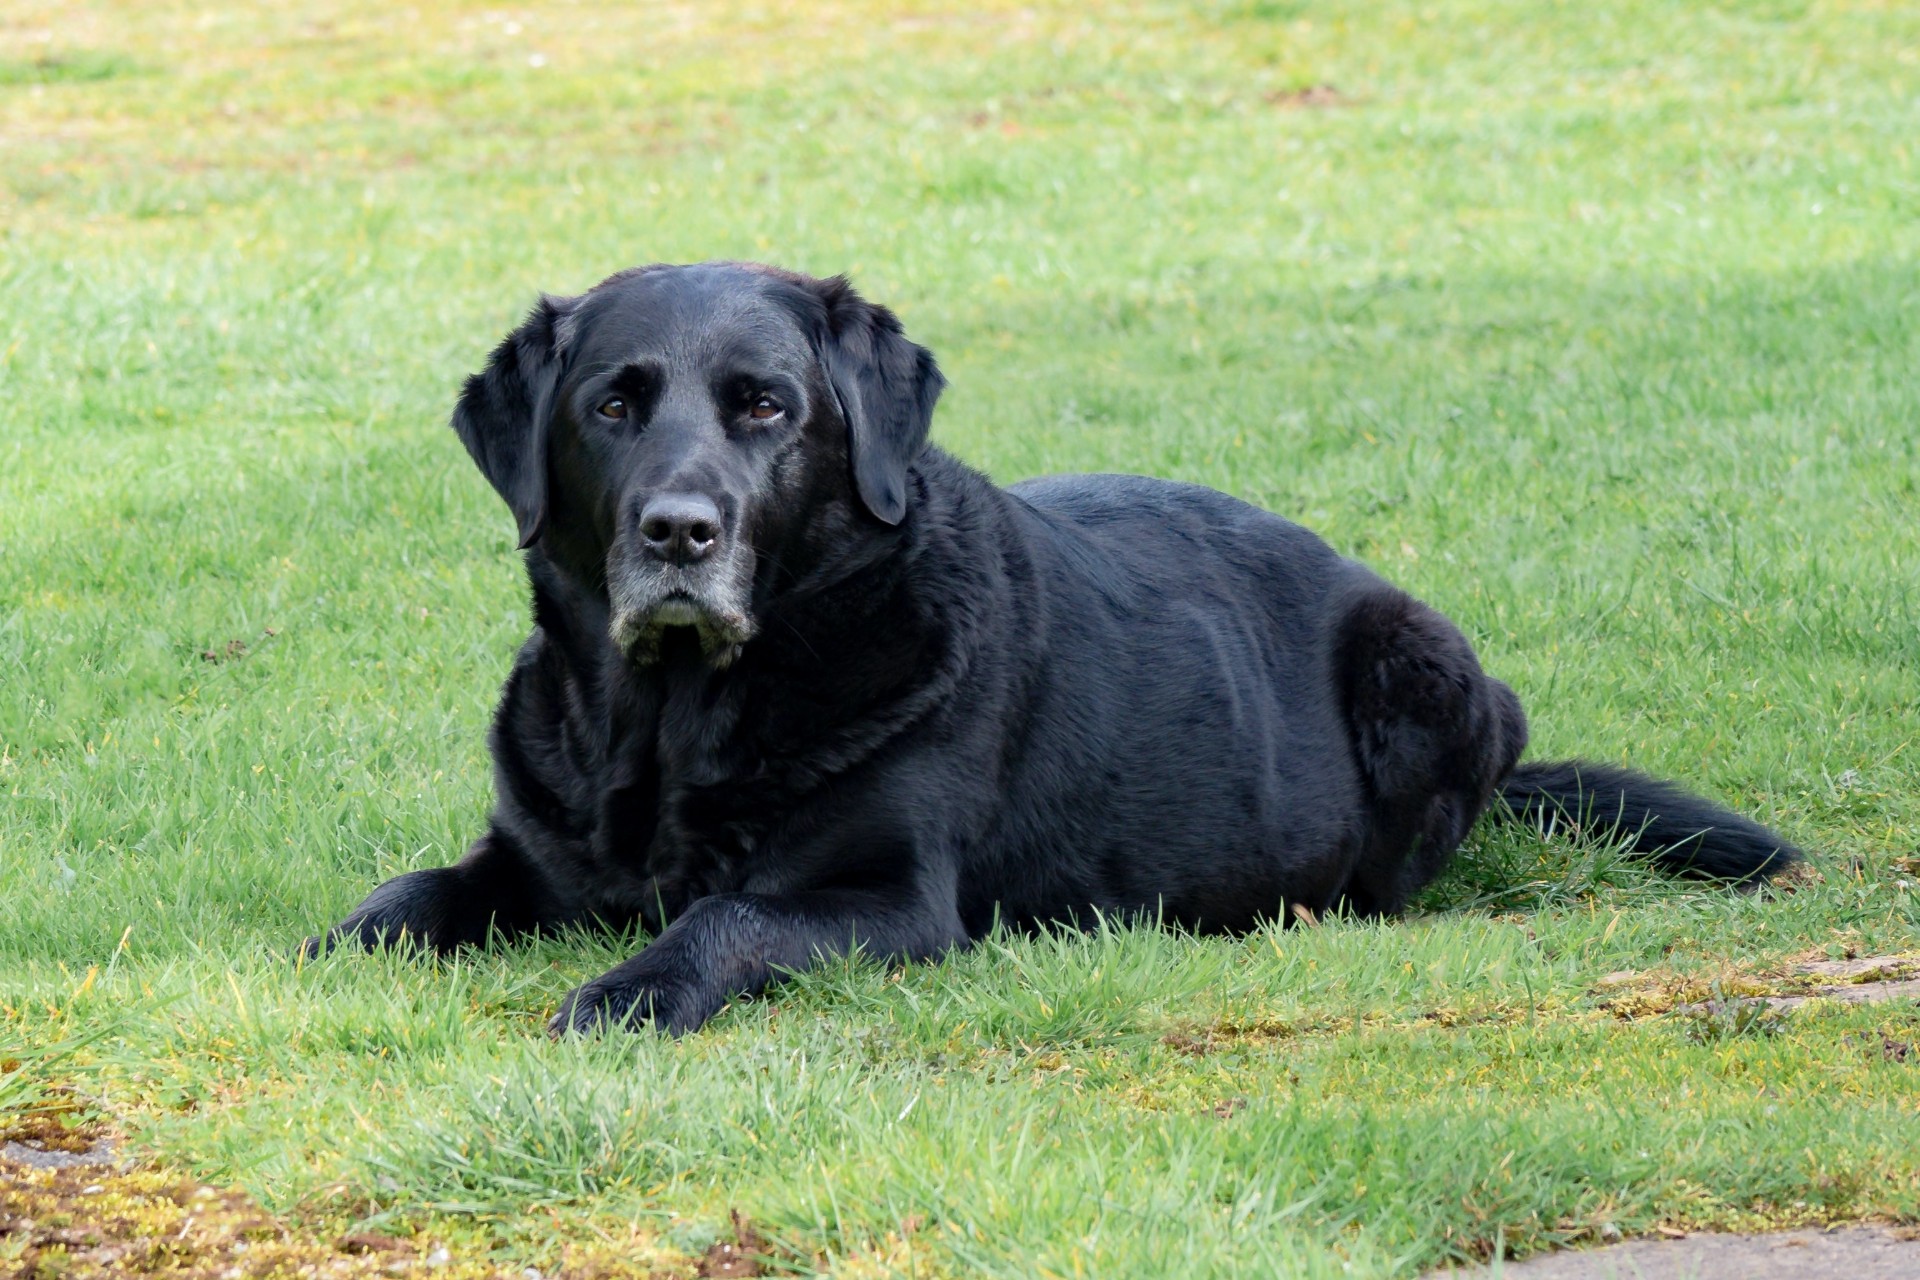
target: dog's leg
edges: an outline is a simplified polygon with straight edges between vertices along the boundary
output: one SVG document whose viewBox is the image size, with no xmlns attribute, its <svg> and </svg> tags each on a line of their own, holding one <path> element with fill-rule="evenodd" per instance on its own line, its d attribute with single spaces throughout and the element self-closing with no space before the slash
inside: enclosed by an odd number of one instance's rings
<svg viewBox="0 0 1920 1280">
<path fill-rule="evenodd" d="M 780 896 L 733 892 L 699 899 L 639 954 L 569 994 L 547 1028 L 552 1035 L 650 1023 L 675 1035 L 696 1029 L 736 995 L 758 992 L 786 971 L 808 968 L 819 958 L 843 955 L 856 947 L 876 958 L 927 959 L 967 940 L 957 911 L 912 891 L 819 890 Z"/>
<path fill-rule="evenodd" d="M 510 936 L 561 921 L 547 892 L 510 839 L 495 830 L 477 840 L 456 865 L 409 872 L 382 883 L 339 924 L 320 937 L 309 938 L 301 946 L 301 955 L 312 959 L 350 938 L 366 947 L 418 945 L 443 954 L 460 946 L 484 943 L 491 934 Z"/>
</svg>

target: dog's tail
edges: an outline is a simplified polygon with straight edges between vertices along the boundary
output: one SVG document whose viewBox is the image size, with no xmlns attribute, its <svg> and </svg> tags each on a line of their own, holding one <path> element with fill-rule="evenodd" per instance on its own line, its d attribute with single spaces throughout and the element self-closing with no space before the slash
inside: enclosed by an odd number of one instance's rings
<svg viewBox="0 0 1920 1280">
<path fill-rule="evenodd" d="M 1760 824 L 1668 783 L 1625 768 L 1582 761 L 1521 763 L 1499 789 L 1511 816 L 1543 831 L 1566 826 L 1576 834 L 1617 843 L 1649 856 L 1662 870 L 1745 884 L 1777 874 L 1802 860 L 1801 851 Z"/>
</svg>

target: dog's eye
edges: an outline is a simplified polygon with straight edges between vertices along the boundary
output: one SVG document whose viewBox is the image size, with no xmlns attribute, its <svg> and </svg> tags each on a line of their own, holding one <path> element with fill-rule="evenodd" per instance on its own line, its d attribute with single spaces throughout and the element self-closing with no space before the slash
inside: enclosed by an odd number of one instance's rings
<svg viewBox="0 0 1920 1280">
<path fill-rule="evenodd" d="M 602 417 L 613 420 L 618 420 L 624 418 L 626 414 L 626 406 L 624 400 L 616 397 L 608 400 L 599 405 L 596 411 Z"/>
<path fill-rule="evenodd" d="M 773 419 L 782 415 L 784 411 L 780 405 L 768 396 L 763 395 L 756 398 L 749 410 L 749 416 L 756 420 L 764 421 Z"/>
</svg>

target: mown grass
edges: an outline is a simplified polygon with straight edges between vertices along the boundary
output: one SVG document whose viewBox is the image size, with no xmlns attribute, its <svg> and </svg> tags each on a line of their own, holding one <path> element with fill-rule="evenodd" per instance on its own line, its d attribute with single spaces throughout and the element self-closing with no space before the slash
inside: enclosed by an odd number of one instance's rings
<svg viewBox="0 0 1920 1280">
<path fill-rule="evenodd" d="M 1798 952 L 1914 950 L 1920 787 L 1913 709 L 1920 696 L 1920 187 L 1912 139 L 1920 18 L 1879 4 L 1543 6 L 1448 4 L 611 7 L 11 5 L 0 23 L 0 1061 L 0 1103 L 70 1086 L 160 1160 L 248 1189 L 297 1221 L 368 1215 L 522 1265 L 583 1241 L 650 1266 L 697 1254 L 741 1211 L 793 1266 L 851 1274 L 1387 1275 L 1654 1225 L 1920 1217 L 1920 1077 L 1877 1046 L 1916 1027 L 1914 1008 L 1797 1009 L 1775 1034 L 1707 1035 L 1658 1013 L 1690 991 L 1763 989 Z M 454 387 L 540 289 L 575 290 L 630 262 L 726 256 L 853 274 L 939 353 L 952 379 L 937 438 L 1002 479 L 1064 468 L 1142 471 L 1216 484 L 1306 522 L 1456 617 L 1532 708 L 1538 752 L 1631 760 L 1755 812 L 1810 848 L 1815 873 L 1789 890 L 1745 897 L 1657 879 L 1611 852 L 1486 831 L 1411 920 L 1201 940 L 1141 928 L 998 942 L 934 967 L 838 966 L 733 1010 L 696 1038 L 551 1045 L 538 1032 L 559 995 L 639 940 L 564 938 L 430 964 L 361 956 L 295 970 L 283 953 L 388 874 L 454 857 L 488 805 L 484 721 L 526 617 L 508 521 L 443 424 Z M 1651 985 L 1625 1006 L 1600 981 L 1629 969 Z"/>
</svg>

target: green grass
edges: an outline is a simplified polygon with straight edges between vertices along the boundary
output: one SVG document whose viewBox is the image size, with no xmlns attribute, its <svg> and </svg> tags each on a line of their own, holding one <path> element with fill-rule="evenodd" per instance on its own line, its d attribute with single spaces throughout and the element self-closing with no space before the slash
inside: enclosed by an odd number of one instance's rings
<svg viewBox="0 0 1920 1280">
<path fill-rule="evenodd" d="M 855 1275 L 1412 1275 L 1428 1265 L 1677 1224 L 1920 1218 L 1920 1069 L 1876 1047 L 1920 1030 L 1920 1009 L 1806 1007 L 1752 1035 L 1657 1015 L 1687 991 L 1764 989 L 1796 953 L 1914 951 L 1920 906 L 1920 183 L 1913 129 L 1920 14 L 1893 4 L 1297 3 L 1284 4 L 634 7 L 13 5 L 0 22 L 0 938 L 0 1105 L 66 1085 L 159 1160 L 245 1188 L 296 1221 L 354 1215 L 538 1262 L 567 1242 L 695 1255 L 741 1211 L 797 1266 Z M 484 723 L 527 621 L 510 520 L 443 425 L 455 387 L 540 290 L 574 291 L 631 262 L 735 256 L 853 275 L 938 353 L 952 380 L 935 437 L 1005 481 L 1048 470 L 1133 470 L 1216 484 L 1306 523 L 1455 617 L 1531 708 L 1537 752 L 1634 761 L 1752 811 L 1812 851 L 1813 877 L 1750 897 L 1657 879 L 1611 852 L 1484 832 L 1410 920 L 1201 940 L 1137 928 L 993 943 L 934 967 L 837 966 L 731 1010 L 695 1038 L 550 1045 L 539 1028 L 560 995 L 639 940 L 557 939 L 435 964 L 355 956 L 296 971 L 282 954 L 389 874 L 452 859 L 489 804 Z M 1619 970 L 1651 983 L 1633 1009 L 1603 1007 Z"/>
</svg>

